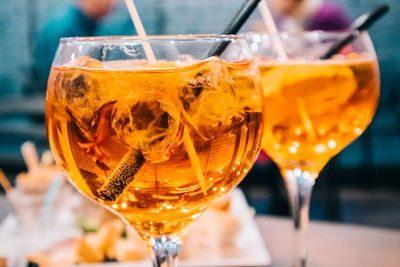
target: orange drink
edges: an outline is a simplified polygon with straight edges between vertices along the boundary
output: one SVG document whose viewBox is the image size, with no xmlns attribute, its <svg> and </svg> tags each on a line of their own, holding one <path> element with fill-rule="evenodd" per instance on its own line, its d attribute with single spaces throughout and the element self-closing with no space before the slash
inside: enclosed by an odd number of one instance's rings
<svg viewBox="0 0 400 267">
<path fill-rule="evenodd" d="M 226 63 L 215 57 L 197 62 L 161 62 L 150 64 L 137 60 L 101 62 L 88 57 L 82 57 L 66 65 L 52 68 L 49 80 L 46 111 L 49 140 L 57 161 L 65 171 L 73 184 L 84 194 L 119 214 L 126 222 L 135 227 L 145 240 L 151 237 L 180 235 L 214 200 L 224 195 L 241 181 L 251 167 L 259 151 L 262 134 L 261 92 L 257 83 L 256 72 L 251 61 L 246 60 L 234 63 Z"/>
<path fill-rule="evenodd" d="M 265 102 L 265 111 L 264 115 L 265 125 L 263 143 L 263 148 L 279 166 L 283 172 L 297 168 L 317 174 L 333 156 L 337 154 L 345 147 L 362 134 L 371 121 L 377 105 L 379 94 L 379 80 L 376 61 L 360 58 L 341 61 L 334 60 L 308 62 L 289 62 L 282 64 L 277 64 L 265 62 L 260 65 Z"/>
</svg>

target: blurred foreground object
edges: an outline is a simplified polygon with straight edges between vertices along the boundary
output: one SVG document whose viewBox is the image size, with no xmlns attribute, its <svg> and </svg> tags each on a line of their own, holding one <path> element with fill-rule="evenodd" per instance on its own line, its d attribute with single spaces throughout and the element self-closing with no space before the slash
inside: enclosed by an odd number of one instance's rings
<svg viewBox="0 0 400 267">
<path fill-rule="evenodd" d="M 270 260 L 269 255 L 264 246 L 254 222 L 254 211 L 248 207 L 243 195 L 240 191 L 236 190 L 232 194 L 225 197 L 215 204 L 204 214 L 183 239 L 184 244 L 181 259 L 181 264 L 187 266 L 199 266 L 208 265 L 212 262 L 216 266 L 223 262 L 227 266 L 240 266 L 258 264 L 253 266 L 264 266 L 269 264 Z M 84 231 L 91 230 L 79 238 L 66 240 L 55 245 L 51 248 L 40 253 L 29 256 L 29 260 L 37 262 L 41 266 L 56 266 L 53 264 L 69 264 L 100 263 L 109 261 L 146 263 L 148 256 L 139 236 L 131 227 L 127 227 L 115 216 L 95 205 L 85 198 L 81 198 L 83 205 L 77 205 L 81 208 L 75 211 L 80 211 L 81 215 L 90 211 L 90 215 L 80 219 L 87 222 Z M 98 227 L 88 227 L 89 223 Z"/>
<path fill-rule="evenodd" d="M 39 213 L 44 210 L 45 206 L 52 206 L 53 204 L 54 198 L 49 198 L 50 189 L 52 188 L 58 191 L 59 185 L 55 189 L 52 185 L 54 180 L 60 173 L 59 169 L 54 163 L 51 153 L 47 151 L 43 153 L 41 161 L 39 161 L 39 156 L 33 143 L 31 142 L 26 142 L 22 145 L 21 150 L 23 157 L 28 169 L 28 172 L 18 174 L 16 178 L 16 186 L 10 190 L 7 195 L 10 201 L 13 205 L 17 214 L 20 226 L 28 229 L 37 227 Z"/>
</svg>

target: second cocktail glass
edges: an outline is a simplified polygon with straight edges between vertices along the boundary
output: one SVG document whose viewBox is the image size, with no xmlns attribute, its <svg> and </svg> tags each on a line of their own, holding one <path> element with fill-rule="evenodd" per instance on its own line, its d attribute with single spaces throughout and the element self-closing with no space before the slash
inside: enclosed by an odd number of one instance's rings
<svg viewBox="0 0 400 267">
<path fill-rule="evenodd" d="M 370 123 L 375 112 L 379 96 L 379 74 L 377 60 L 373 46 L 367 34 L 362 34 L 354 41 L 331 59 L 320 60 L 321 56 L 332 46 L 348 34 L 347 32 L 328 32 L 317 31 L 313 32 L 269 34 L 248 34 L 247 37 L 253 53 L 258 56 L 264 95 L 264 115 L 265 127 L 263 141 L 263 148 L 278 166 L 286 184 L 295 226 L 295 266 L 306 266 L 306 233 L 309 217 L 309 206 L 312 189 L 316 178 L 329 160 L 362 134 Z M 278 51 L 284 51 L 283 57 Z"/>
<path fill-rule="evenodd" d="M 46 103 L 46 121 L 51 148 L 58 164 L 68 176 L 70 181 L 80 192 L 116 213 L 127 223 L 137 230 L 152 254 L 154 266 L 175 266 L 175 259 L 180 249 L 179 238 L 207 207 L 226 194 L 240 182 L 252 167 L 260 149 L 262 134 L 262 99 L 257 67 L 253 62 L 245 39 L 240 37 L 210 35 L 206 36 L 172 36 L 140 38 L 123 37 L 69 38 L 62 39 L 55 57 L 49 79 Z M 208 57 L 210 48 L 223 44 L 229 44 L 223 55 Z M 148 62 L 143 47 L 145 43 L 150 45 L 155 54 L 156 62 Z"/>
</svg>

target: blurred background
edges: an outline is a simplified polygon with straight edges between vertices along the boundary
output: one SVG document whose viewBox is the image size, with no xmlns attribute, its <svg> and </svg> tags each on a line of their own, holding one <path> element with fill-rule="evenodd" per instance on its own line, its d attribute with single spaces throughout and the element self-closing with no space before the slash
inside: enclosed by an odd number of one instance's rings
<svg viewBox="0 0 400 267">
<path fill-rule="evenodd" d="M 16 174 L 26 170 L 20 151 L 21 144 L 28 140 L 34 141 L 40 153 L 49 147 L 44 126 L 44 98 L 48 71 L 59 38 L 65 36 L 90 35 L 131 35 L 135 33 L 127 11 L 122 0 L 3 0 L 0 9 L 0 102 L 0 165 L 13 184 Z M 381 97 L 377 113 L 372 124 L 360 138 L 349 146 L 328 164 L 317 181 L 314 192 L 310 211 L 311 219 L 327 220 L 394 228 L 400 228 L 400 82 L 397 76 L 400 72 L 400 60 L 398 28 L 400 24 L 400 2 L 396 0 L 386 0 L 392 10 L 369 30 L 379 59 L 381 75 Z M 135 0 L 136 4 L 148 34 L 220 33 L 245 0 Z M 241 185 L 249 202 L 259 214 L 281 215 L 288 216 L 288 204 L 282 179 L 274 164 L 265 159 L 257 162 L 251 172 Z M 307 11 L 303 6 L 290 9 L 290 5 L 307 1 L 290 0 L 288 6 L 277 7 L 281 1 L 271 0 L 270 4 L 282 30 L 307 29 L 308 16 L 317 9 L 312 5 L 321 4 L 319 0 L 310 0 L 312 11 Z M 336 7 L 337 21 L 343 22 L 337 27 L 345 27 L 358 16 L 384 2 L 377 0 L 338 0 L 328 2 Z M 259 22 L 260 16 L 257 11 L 245 26 L 243 30 L 263 30 Z M 0 222 L 11 208 L 0 202 Z"/>
</svg>

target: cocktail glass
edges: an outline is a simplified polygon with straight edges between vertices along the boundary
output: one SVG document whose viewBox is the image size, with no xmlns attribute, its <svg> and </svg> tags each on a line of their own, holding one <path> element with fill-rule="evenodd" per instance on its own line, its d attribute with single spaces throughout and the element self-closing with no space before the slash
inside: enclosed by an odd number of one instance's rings
<svg viewBox="0 0 400 267">
<path fill-rule="evenodd" d="M 117 214 L 128 224 L 135 228 L 143 240 L 153 258 L 153 266 L 176 266 L 175 259 L 180 250 L 179 236 L 185 234 L 191 224 L 214 202 L 226 194 L 240 182 L 248 172 L 255 160 L 261 147 L 262 131 L 262 96 L 257 67 L 254 63 L 245 39 L 241 37 L 212 35 L 202 36 L 189 35 L 140 38 L 132 37 L 62 38 L 49 77 L 46 105 L 46 120 L 50 146 L 57 162 L 72 183 L 79 191 Z M 209 49 L 223 43 L 229 45 L 220 56 L 208 57 Z M 146 43 L 151 46 L 157 62 L 148 62 L 143 46 Z"/>
<path fill-rule="evenodd" d="M 252 51 L 258 58 L 264 95 L 264 116 L 265 126 L 262 147 L 278 166 L 285 182 L 291 207 L 295 231 L 295 266 L 305 266 L 307 253 L 306 248 L 306 232 L 309 219 L 309 207 L 312 188 L 320 172 L 329 160 L 362 134 L 370 123 L 376 110 L 379 94 L 379 74 L 377 60 L 373 46 L 367 33 L 361 34 L 338 54 L 327 60 L 320 60 L 321 56 L 334 44 L 348 34 L 347 32 L 328 32 L 316 31 L 314 32 L 267 34 L 248 34 L 247 37 Z M 277 54 L 278 50 L 284 50 L 286 54 Z"/>
</svg>

